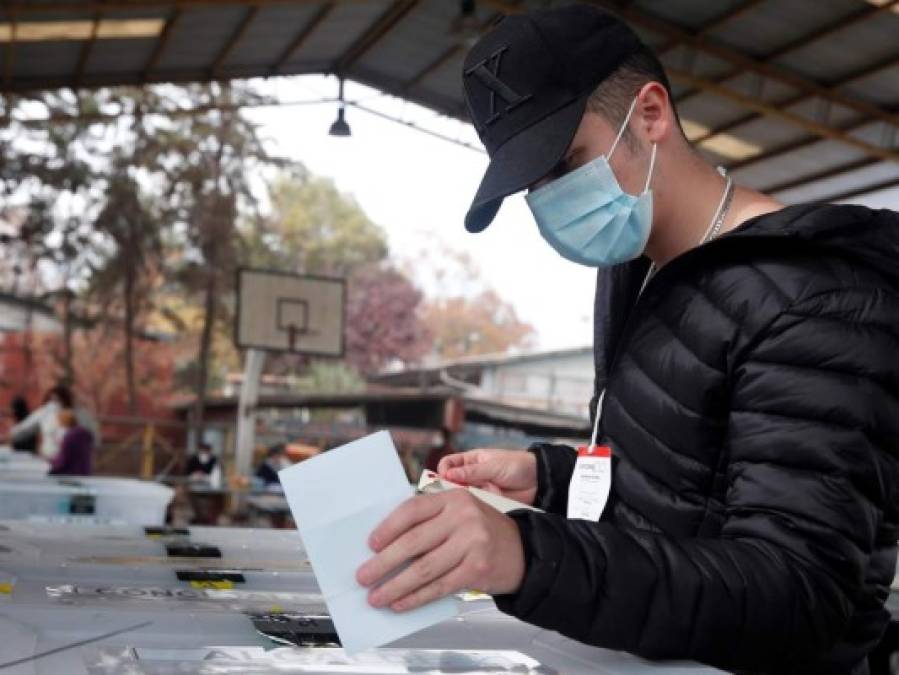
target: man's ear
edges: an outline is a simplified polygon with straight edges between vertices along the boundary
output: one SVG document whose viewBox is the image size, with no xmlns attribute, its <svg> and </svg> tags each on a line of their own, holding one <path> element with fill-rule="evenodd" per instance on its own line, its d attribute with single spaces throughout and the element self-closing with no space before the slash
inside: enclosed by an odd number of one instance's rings
<svg viewBox="0 0 899 675">
<path fill-rule="evenodd" d="M 637 96 L 637 107 L 635 111 L 636 123 L 634 127 L 635 131 L 649 143 L 662 143 L 668 138 L 674 127 L 674 111 L 668 94 L 664 86 L 657 82 L 650 82 L 643 86 Z"/>
</svg>

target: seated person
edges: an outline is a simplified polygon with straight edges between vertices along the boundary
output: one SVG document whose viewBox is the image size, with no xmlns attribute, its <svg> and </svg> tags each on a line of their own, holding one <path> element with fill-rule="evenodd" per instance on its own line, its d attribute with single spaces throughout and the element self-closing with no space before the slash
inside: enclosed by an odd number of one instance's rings
<svg viewBox="0 0 899 675">
<path fill-rule="evenodd" d="M 62 441 L 59 450 L 51 460 L 49 475 L 69 475 L 86 476 L 92 474 L 92 456 L 94 448 L 94 438 L 92 433 L 77 424 L 75 412 L 70 408 L 64 408 L 57 413 L 59 426 L 63 431 Z"/>
<path fill-rule="evenodd" d="M 218 460 L 212 453 L 212 447 L 209 443 L 201 442 L 197 453 L 191 456 L 188 461 L 185 472 L 188 477 L 193 480 L 207 481 L 212 484 L 218 484 L 220 476 L 220 468 Z"/>
<path fill-rule="evenodd" d="M 286 454 L 286 446 L 283 444 L 277 444 L 269 447 L 265 460 L 260 464 L 255 473 L 255 477 L 267 488 L 274 487 L 280 488 L 280 481 L 278 477 L 278 471 L 292 465 Z"/>
</svg>

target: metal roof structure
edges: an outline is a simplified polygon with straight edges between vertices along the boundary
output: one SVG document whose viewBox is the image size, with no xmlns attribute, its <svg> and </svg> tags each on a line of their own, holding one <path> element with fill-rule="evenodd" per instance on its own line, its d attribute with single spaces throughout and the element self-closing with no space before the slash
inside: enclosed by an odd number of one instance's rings
<svg viewBox="0 0 899 675">
<path fill-rule="evenodd" d="M 477 380 L 484 370 L 495 367 L 545 361 L 559 358 L 585 356 L 593 359 L 593 346 L 585 346 L 515 354 L 503 354 L 499 353 L 476 355 L 425 363 L 420 366 L 385 370 L 369 377 L 369 382 L 382 384 L 408 386 L 421 386 L 421 382 L 428 382 L 429 386 L 435 382 L 442 382 L 441 373 L 450 373 L 454 379 L 462 379 L 464 383 L 471 379 Z"/>
<path fill-rule="evenodd" d="M 334 393 L 290 393 L 261 395 L 256 406 L 257 410 L 267 409 L 328 408 L 336 409 L 363 408 L 369 424 L 396 425 L 399 419 L 404 427 L 439 428 L 442 423 L 444 407 L 449 399 L 462 400 L 467 420 L 524 430 L 530 433 L 548 436 L 566 435 L 577 438 L 589 435 L 590 425 L 586 415 L 578 416 L 512 405 L 481 396 L 464 395 L 451 388 L 437 386 L 424 389 L 403 387 L 373 387 L 366 391 Z M 238 396 L 215 396 L 206 401 L 206 409 L 215 413 L 224 411 L 231 420 L 238 404 Z M 195 403 L 190 398 L 171 407 L 181 415 L 185 415 Z"/>
<path fill-rule="evenodd" d="M 660 55 L 669 73 L 688 137 L 712 160 L 729 168 L 738 182 L 771 193 L 788 203 L 813 200 L 843 200 L 899 185 L 899 0 L 591 0 L 594 4 L 621 14 Z M 460 15 L 462 3 L 451 0 L 9 0 L 0 15 L 0 42 L 3 64 L 0 86 L 5 93 L 48 88 L 191 81 L 327 72 L 368 85 L 458 119 L 465 119 L 460 76 L 463 58 L 472 37 L 503 15 L 558 3 L 545 0 L 477 0 L 472 14 Z"/>
</svg>

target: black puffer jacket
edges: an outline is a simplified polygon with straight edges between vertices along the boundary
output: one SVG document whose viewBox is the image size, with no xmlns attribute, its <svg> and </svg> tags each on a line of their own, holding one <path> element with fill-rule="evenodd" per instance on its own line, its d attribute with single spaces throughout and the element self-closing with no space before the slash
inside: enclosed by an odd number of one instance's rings
<svg viewBox="0 0 899 675">
<path fill-rule="evenodd" d="M 599 524 L 564 518 L 574 453 L 564 446 L 538 446 L 538 504 L 551 513 L 514 512 L 523 537 L 528 567 L 519 593 L 497 598 L 501 610 L 585 642 L 656 658 L 689 658 L 735 671 L 819 674 L 863 672 L 865 657 L 888 622 L 883 606 L 893 575 L 899 531 L 899 214 L 848 206 L 802 205 L 754 219 L 730 233 L 669 263 L 655 276 L 634 306 L 640 265 L 616 272 L 616 318 L 628 315 L 625 326 L 612 319 L 602 329 L 600 352 L 612 356 L 601 423 L 603 439 L 613 450 L 613 492 Z"/>
</svg>

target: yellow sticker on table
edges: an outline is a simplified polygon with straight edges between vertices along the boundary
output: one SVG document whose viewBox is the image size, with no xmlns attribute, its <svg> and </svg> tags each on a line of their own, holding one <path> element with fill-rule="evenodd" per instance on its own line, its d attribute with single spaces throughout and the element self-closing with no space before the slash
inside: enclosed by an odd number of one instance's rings
<svg viewBox="0 0 899 675">
<path fill-rule="evenodd" d="M 198 589 L 230 590 L 234 588 L 234 583 L 229 580 L 206 580 L 202 581 L 198 580 L 194 580 L 190 582 L 191 587 Z"/>
<path fill-rule="evenodd" d="M 0 583 L 0 595 L 11 595 L 13 591 L 14 584 L 10 583 Z"/>
<path fill-rule="evenodd" d="M 478 590 L 472 589 L 470 590 L 466 590 L 456 594 L 459 599 L 468 602 L 487 600 L 492 600 L 491 596 Z"/>
</svg>

